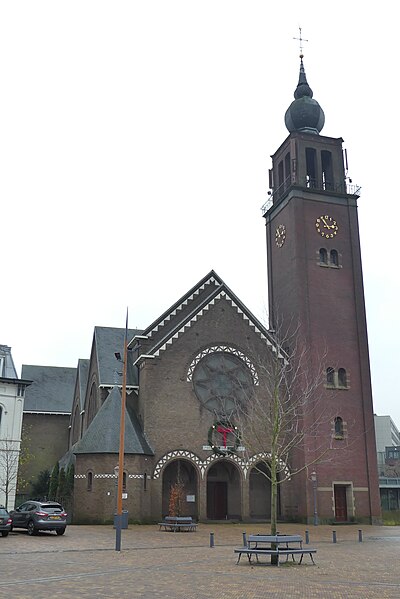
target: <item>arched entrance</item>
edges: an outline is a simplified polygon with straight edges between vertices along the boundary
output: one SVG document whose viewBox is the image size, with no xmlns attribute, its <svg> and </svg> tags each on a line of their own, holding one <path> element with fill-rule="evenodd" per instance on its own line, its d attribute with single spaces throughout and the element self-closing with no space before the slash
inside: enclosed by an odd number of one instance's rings
<svg viewBox="0 0 400 599">
<path fill-rule="evenodd" d="M 192 516 L 192 518 L 198 520 L 198 477 L 196 469 L 190 461 L 183 459 L 178 459 L 169 463 L 165 468 L 163 472 L 162 483 L 162 516 L 174 515 L 179 516 Z"/>
<path fill-rule="evenodd" d="M 269 470 L 268 465 L 264 462 L 259 462 L 250 470 L 249 489 L 250 496 L 249 500 L 250 518 L 257 520 L 269 520 L 271 516 L 271 483 L 269 479 Z M 278 488 L 278 517 L 280 514 L 280 500 L 279 485 Z"/>
<path fill-rule="evenodd" d="M 211 520 L 222 520 L 241 519 L 241 480 L 238 468 L 231 462 L 227 460 L 219 460 L 211 466 L 207 473 L 207 518 Z"/>
</svg>

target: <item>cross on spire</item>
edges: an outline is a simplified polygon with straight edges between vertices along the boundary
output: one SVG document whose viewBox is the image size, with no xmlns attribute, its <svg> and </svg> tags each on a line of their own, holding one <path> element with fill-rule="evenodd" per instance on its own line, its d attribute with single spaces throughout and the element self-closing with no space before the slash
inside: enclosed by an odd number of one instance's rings
<svg viewBox="0 0 400 599">
<path fill-rule="evenodd" d="M 308 42 L 308 40 L 302 38 L 302 29 L 303 28 L 299 27 L 299 36 L 298 38 L 294 37 L 293 39 L 297 40 L 299 41 L 300 55 L 301 60 L 303 57 L 303 42 Z"/>
</svg>

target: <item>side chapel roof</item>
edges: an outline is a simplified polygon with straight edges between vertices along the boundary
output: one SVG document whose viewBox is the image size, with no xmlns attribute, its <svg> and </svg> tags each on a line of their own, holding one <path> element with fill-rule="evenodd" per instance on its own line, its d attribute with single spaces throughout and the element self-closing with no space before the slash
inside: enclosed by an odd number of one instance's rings
<svg viewBox="0 0 400 599">
<path fill-rule="evenodd" d="M 118 453 L 120 440 L 120 421 L 119 416 L 121 412 L 121 392 L 117 387 L 113 387 L 108 396 L 99 410 L 81 439 L 75 446 L 73 450 L 74 454 L 99 453 Z M 153 452 L 145 439 L 139 423 L 133 409 L 131 409 L 128 396 L 125 415 L 125 453 L 132 454 L 152 455 Z"/>
</svg>

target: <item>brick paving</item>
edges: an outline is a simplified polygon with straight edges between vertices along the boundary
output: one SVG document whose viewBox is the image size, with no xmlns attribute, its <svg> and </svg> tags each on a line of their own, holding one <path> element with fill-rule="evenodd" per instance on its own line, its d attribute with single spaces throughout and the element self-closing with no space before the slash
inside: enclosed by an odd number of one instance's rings
<svg viewBox="0 0 400 599">
<path fill-rule="evenodd" d="M 268 532 L 268 524 L 232 524 L 220 525 L 200 524 L 196 533 L 174 533 L 159 531 L 157 526 L 131 526 L 122 532 L 122 553 L 115 552 L 115 532 L 111 526 L 69 526 L 64 536 L 58 537 L 53 533 L 44 533 L 32 538 L 23 531 L 13 532 L 6 538 L 0 538 L 1 575 L 0 580 L 0 598 L 30 599 L 87 598 L 108 598 L 121 597 L 153 599 L 259 599 L 267 597 L 335 598 L 400 598 L 400 527 L 340 526 L 336 527 L 337 543 L 332 543 L 332 526 L 308 527 L 311 546 L 317 548 L 316 566 L 312 565 L 307 555 L 302 565 L 284 564 L 278 568 L 266 563 L 250 566 L 245 557 L 237 566 L 233 548 L 242 544 L 242 533 Z M 279 526 L 280 533 L 301 534 L 305 537 L 305 527 L 293 524 Z M 210 532 L 214 532 L 215 547 L 209 548 Z M 363 543 L 358 542 L 358 528 L 363 530 Z"/>
</svg>

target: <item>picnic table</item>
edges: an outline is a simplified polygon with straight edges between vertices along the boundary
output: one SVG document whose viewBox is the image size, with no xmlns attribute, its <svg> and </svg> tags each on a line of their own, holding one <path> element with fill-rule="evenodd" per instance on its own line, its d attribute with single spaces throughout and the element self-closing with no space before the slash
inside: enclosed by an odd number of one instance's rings
<svg viewBox="0 0 400 599">
<path fill-rule="evenodd" d="M 313 554 L 316 553 L 316 549 L 309 547 L 303 547 L 303 538 L 299 535 L 266 535 L 256 534 L 248 537 L 246 546 L 233 549 L 238 555 L 237 565 L 243 553 L 247 555 L 250 565 L 252 556 L 256 556 L 257 563 L 260 555 L 276 556 L 277 563 L 278 567 L 280 563 L 280 556 L 286 556 L 286 562 L 291 554 L 292 559 L 295 563 L 295 555 L 300 555 L 300 559 L 298 563 L 301 564 L 303 559 L 304 554 L 310 555 L 311 561 L 315 565 Z"/>
<path fill-rule="evenodd" d="M 179 532 L 177 531 L 187 532 L 196 531 L 197 527 L 197 523 L 193 521 L 192 517 L 180 517 L 166 516 L 163 521 L 158 523 L 160 528 L 158 529 L 173 532 Z"/>
</svg>

